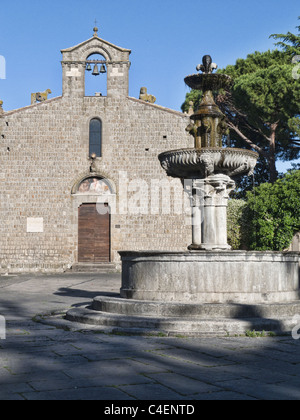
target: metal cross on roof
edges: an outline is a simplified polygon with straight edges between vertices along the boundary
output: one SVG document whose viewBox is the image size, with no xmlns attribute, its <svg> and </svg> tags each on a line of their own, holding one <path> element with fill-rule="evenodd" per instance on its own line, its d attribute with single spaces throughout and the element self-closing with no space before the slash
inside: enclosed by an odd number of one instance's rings
<svg viewBox="0 0 300 420">
<path fill-rule="evenodd" d="M 94 32 L 94 35 L 95 37 L 98 36 L 98 32 L 97 21 L 95 18 L 95 27 L 93 28 Z"/>
</svg>

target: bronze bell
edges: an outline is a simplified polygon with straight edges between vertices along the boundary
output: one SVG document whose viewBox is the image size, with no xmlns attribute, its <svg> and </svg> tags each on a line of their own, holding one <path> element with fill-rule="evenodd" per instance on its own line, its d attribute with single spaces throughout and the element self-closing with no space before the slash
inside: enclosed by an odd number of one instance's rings
<svg viewBox="0 0 300 420">
<path fill-rule="evenodd" d="M 106 73 L 106 69 L 103 63 L 100 70 L 100 74 L 101 72 L 102 74 Z"/>
<path fill-rule="evenodd" d="M 87 71 L 91 71 L 92 69 L 92 68 L 90 63 L 89 62 L 86 68 Z"/>
<path fill-rule="evenodd" d="M 95 76 L 98 76 L 100 74 L 99 71 L 97 64 L 95 64 L 92 74 Z"/>
</svg>

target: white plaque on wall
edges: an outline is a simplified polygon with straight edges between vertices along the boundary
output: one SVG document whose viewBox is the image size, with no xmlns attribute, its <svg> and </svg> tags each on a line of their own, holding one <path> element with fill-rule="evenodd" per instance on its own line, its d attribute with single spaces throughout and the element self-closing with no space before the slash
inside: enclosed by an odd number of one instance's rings
<svg viewBox="0 0 300 420">
<path fill-rule="evenodd" d="M 43 218 L 27 218 L 27 233 L 43 233 L 44 231 Z"/>
</svg>

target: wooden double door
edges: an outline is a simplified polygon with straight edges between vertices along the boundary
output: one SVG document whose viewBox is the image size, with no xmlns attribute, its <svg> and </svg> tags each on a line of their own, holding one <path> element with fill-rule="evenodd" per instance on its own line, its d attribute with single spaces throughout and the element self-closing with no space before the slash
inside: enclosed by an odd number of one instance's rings
<svg viewBox="0 0 300 420">
<path fill-rule="evenodd" d="M 78 262 L 89 263 L 105 263 L 110 262 L 110 217 L 108 204 L 83 204 L 79 207 L 78 222 Z"/>
</svg>

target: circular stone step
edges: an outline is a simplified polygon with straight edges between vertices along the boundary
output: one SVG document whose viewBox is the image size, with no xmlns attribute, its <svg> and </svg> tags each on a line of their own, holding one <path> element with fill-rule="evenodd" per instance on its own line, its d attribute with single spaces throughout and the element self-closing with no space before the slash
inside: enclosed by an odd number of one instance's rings
<svg viewBox="0 0 300 420">
<path fill-rule="evenodd" d="M 293 316 L 300 313 L 300 301 L 296 301 L 288 303 L 256 304 L 251 305 L 234 303 L 220 304 L 186 304 L 178 302 L 168 302 L 146 301 L 135 300 L 119 298 L 113 298 L 98 296 L 92 302 L 92 309 L 96 311 L 131 316 L 168 317 L 181 317 L 228 318 L 271 318 Z"/>
<path fill-rule="evenodd" d="M 282 304 L 243 305 L 233 304 L 207 304 L 197 305 L 182 304 L 173 302 L 165 303 L 141 301 L 134 301 L 116 298 L 98 297 L 93 300 L 92 307 L 84 308 L 75 308 L 68 311 L 66 315 L 66 319 L 73 322 L 94 326 L 105 327 L 105 331 L 109 327 L 111 332 L 118 332 L 134 334 L 156 334 L 194 336 L 221 336 L 239 334 L 245 334 L 246 330 L 271 331 L 277 334 L 286 334 L 291 332 L 295 325 L 293 318 L 300 310 L 300 301 Z"/>
</svg>

